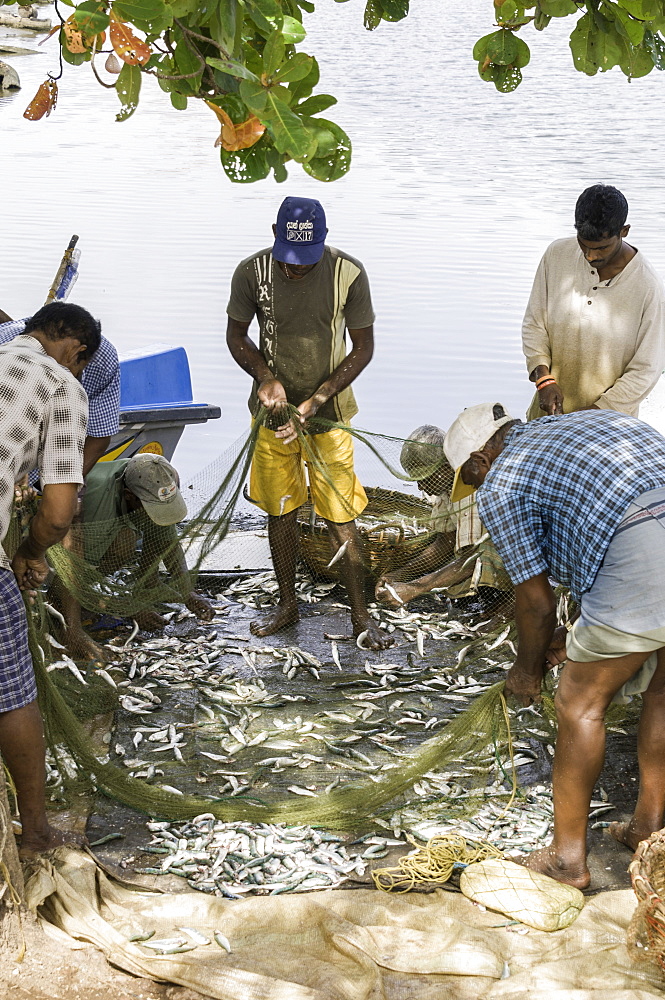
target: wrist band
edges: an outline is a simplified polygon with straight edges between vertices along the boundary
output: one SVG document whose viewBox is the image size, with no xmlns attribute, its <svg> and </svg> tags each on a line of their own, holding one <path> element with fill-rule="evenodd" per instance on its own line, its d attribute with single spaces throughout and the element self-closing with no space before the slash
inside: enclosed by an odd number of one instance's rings
<svg viewBox="0 0 665 1000">
<path fill-rule="evenodd" d="M 556 384 L 556 379 L 549 376 L 536 381 L 536 386 L 537 392 L 548 385 Z"/>
</svg>

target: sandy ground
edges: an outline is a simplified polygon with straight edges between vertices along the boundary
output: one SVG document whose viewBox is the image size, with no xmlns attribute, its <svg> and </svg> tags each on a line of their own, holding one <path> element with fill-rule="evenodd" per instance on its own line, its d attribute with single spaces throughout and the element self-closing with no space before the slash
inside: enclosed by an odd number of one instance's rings
<svg viewBox="0 0 665 1000">
<path fill-rule="evenodd" d="M 187 988 L 135 978 L 110 966 L 102 954 L 91 946 L 73 950 L 43 932 L 34 920 L 26 915 L 24 924 L 27 952 L 23 962 L 17 964 L 14 955 L 5 950 L 0 955 L 0 1000 L 92 1000 L 200 1000 L 202 995 Z"/>
</svg>

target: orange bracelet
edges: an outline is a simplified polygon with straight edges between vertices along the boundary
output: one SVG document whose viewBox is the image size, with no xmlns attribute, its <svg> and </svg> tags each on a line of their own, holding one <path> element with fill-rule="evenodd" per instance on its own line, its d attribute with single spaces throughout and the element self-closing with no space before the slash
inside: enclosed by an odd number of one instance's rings
<svg viewBox="0 0 665 1000">
<path fill-rule="evenodd" d="M 546 386 L 552 384 L 556 384 L 556 379 L 550 376 L 547 376 L 537 380 L 535 384 L 537 391 L 539 391 Z"/>
</svg>

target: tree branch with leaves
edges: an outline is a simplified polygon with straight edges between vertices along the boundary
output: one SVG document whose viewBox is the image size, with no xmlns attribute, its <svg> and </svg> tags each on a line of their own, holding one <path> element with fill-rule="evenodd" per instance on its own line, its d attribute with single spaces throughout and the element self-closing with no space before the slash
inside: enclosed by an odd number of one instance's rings
<svg viewBox="0 0 665 1000">
<path fill-rule="evenodd" d="M 205 102 L 222 125 L 218 140 L 224 172 L 236 183 L 254 182 L 273 173 L 277 181 L 286 180 L 288 161 L 298 162 L 309 175 L 321 181 L 334 181 L 349 171 L 352 142 L 340 126 L 320 115 L 338 102 L 334 96 L 315 92 L 320 77 L 316 58 L 296 49 L 305 38 L 302 14 L 315 12 L 311 0 L 169 0 L 81 0 L 55 0 L 59 21 L 52 33 L 59 36 L 61 72 L 49 75 L 24 114 L 33 121 L 51 113 L 56 103 L 63 61 L 76 66 L 90 61 L 95 78 L 102 86 L 115 89 L 122 105 L 115 119 L 126 121 L 138 108 L 143 75 L 155 76 L 176 110 L 185 111 L 191 99 Z M 591 76 L 618 66 L 630 80 L 665 67 L 665 0 L 485 0 L 495 29 L 477 41 L 472 51 L 481 78 L 505 93 L 516 90 L 532 54 L 523 36 L 525 29 L 545 30 L 553 18 L 575 18 L 569 42 L 575 68 Z M 409 0 L 367 0 L 363 26 L 372 31 L 383 22 L 398 22 L 409 14 Z M 96 60 L 106 55 L 103 71 Z M 64 7 L 74 8 L 65 18 Z"/>
</svg>

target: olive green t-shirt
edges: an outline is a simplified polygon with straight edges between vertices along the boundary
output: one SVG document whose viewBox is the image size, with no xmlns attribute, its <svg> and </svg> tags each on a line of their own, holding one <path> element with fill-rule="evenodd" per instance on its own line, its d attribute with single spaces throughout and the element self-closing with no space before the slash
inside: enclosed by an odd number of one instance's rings
<svg viewBox="0 0 665 1000">
<path fill-rule="evenodd" d="M 326 246 L 322 258 L 312 270 L 299 279 L 289 279 L 272 256 L 271 249 L 263 250 L 241 262 L 234 272 L 227 312 L 230 317 L 240 322 L 250 322 L 256 315 L 260 330 L 259 348 L 273 374 L 283 385 L 289 402 L 296 406 L 311 397 L 346 356 L 345 329 L 364 329 L 374 323 L 374 316 L 367 273 L 360 262 L 339 250 Z M 320 408 L 317 416 L 346 423 L 358 412 L 352 389 L 348 386 Z M 249 401 L 250 412 L 256 416 L 260 406 L 255 381 Z"/>
<path fill-rule="evenodd" d="M 156 558 L 159 553 L 164 551 L 178 538 L 175 526 L 159 526 L 152 521 L 142 508 L 130 513 L 124 495 L 124 473 L 130 459 L 118 459 L 110 461 L 99 461 L 88 473 L 82 506 L 83 522 L 88 529 L 85 533 L 85 559 L 95 566 L 99 563 L 126 522 L 121 519 L 127 516 L 137 537 L 142 536 L 144 549 Z"/>
</svg>

